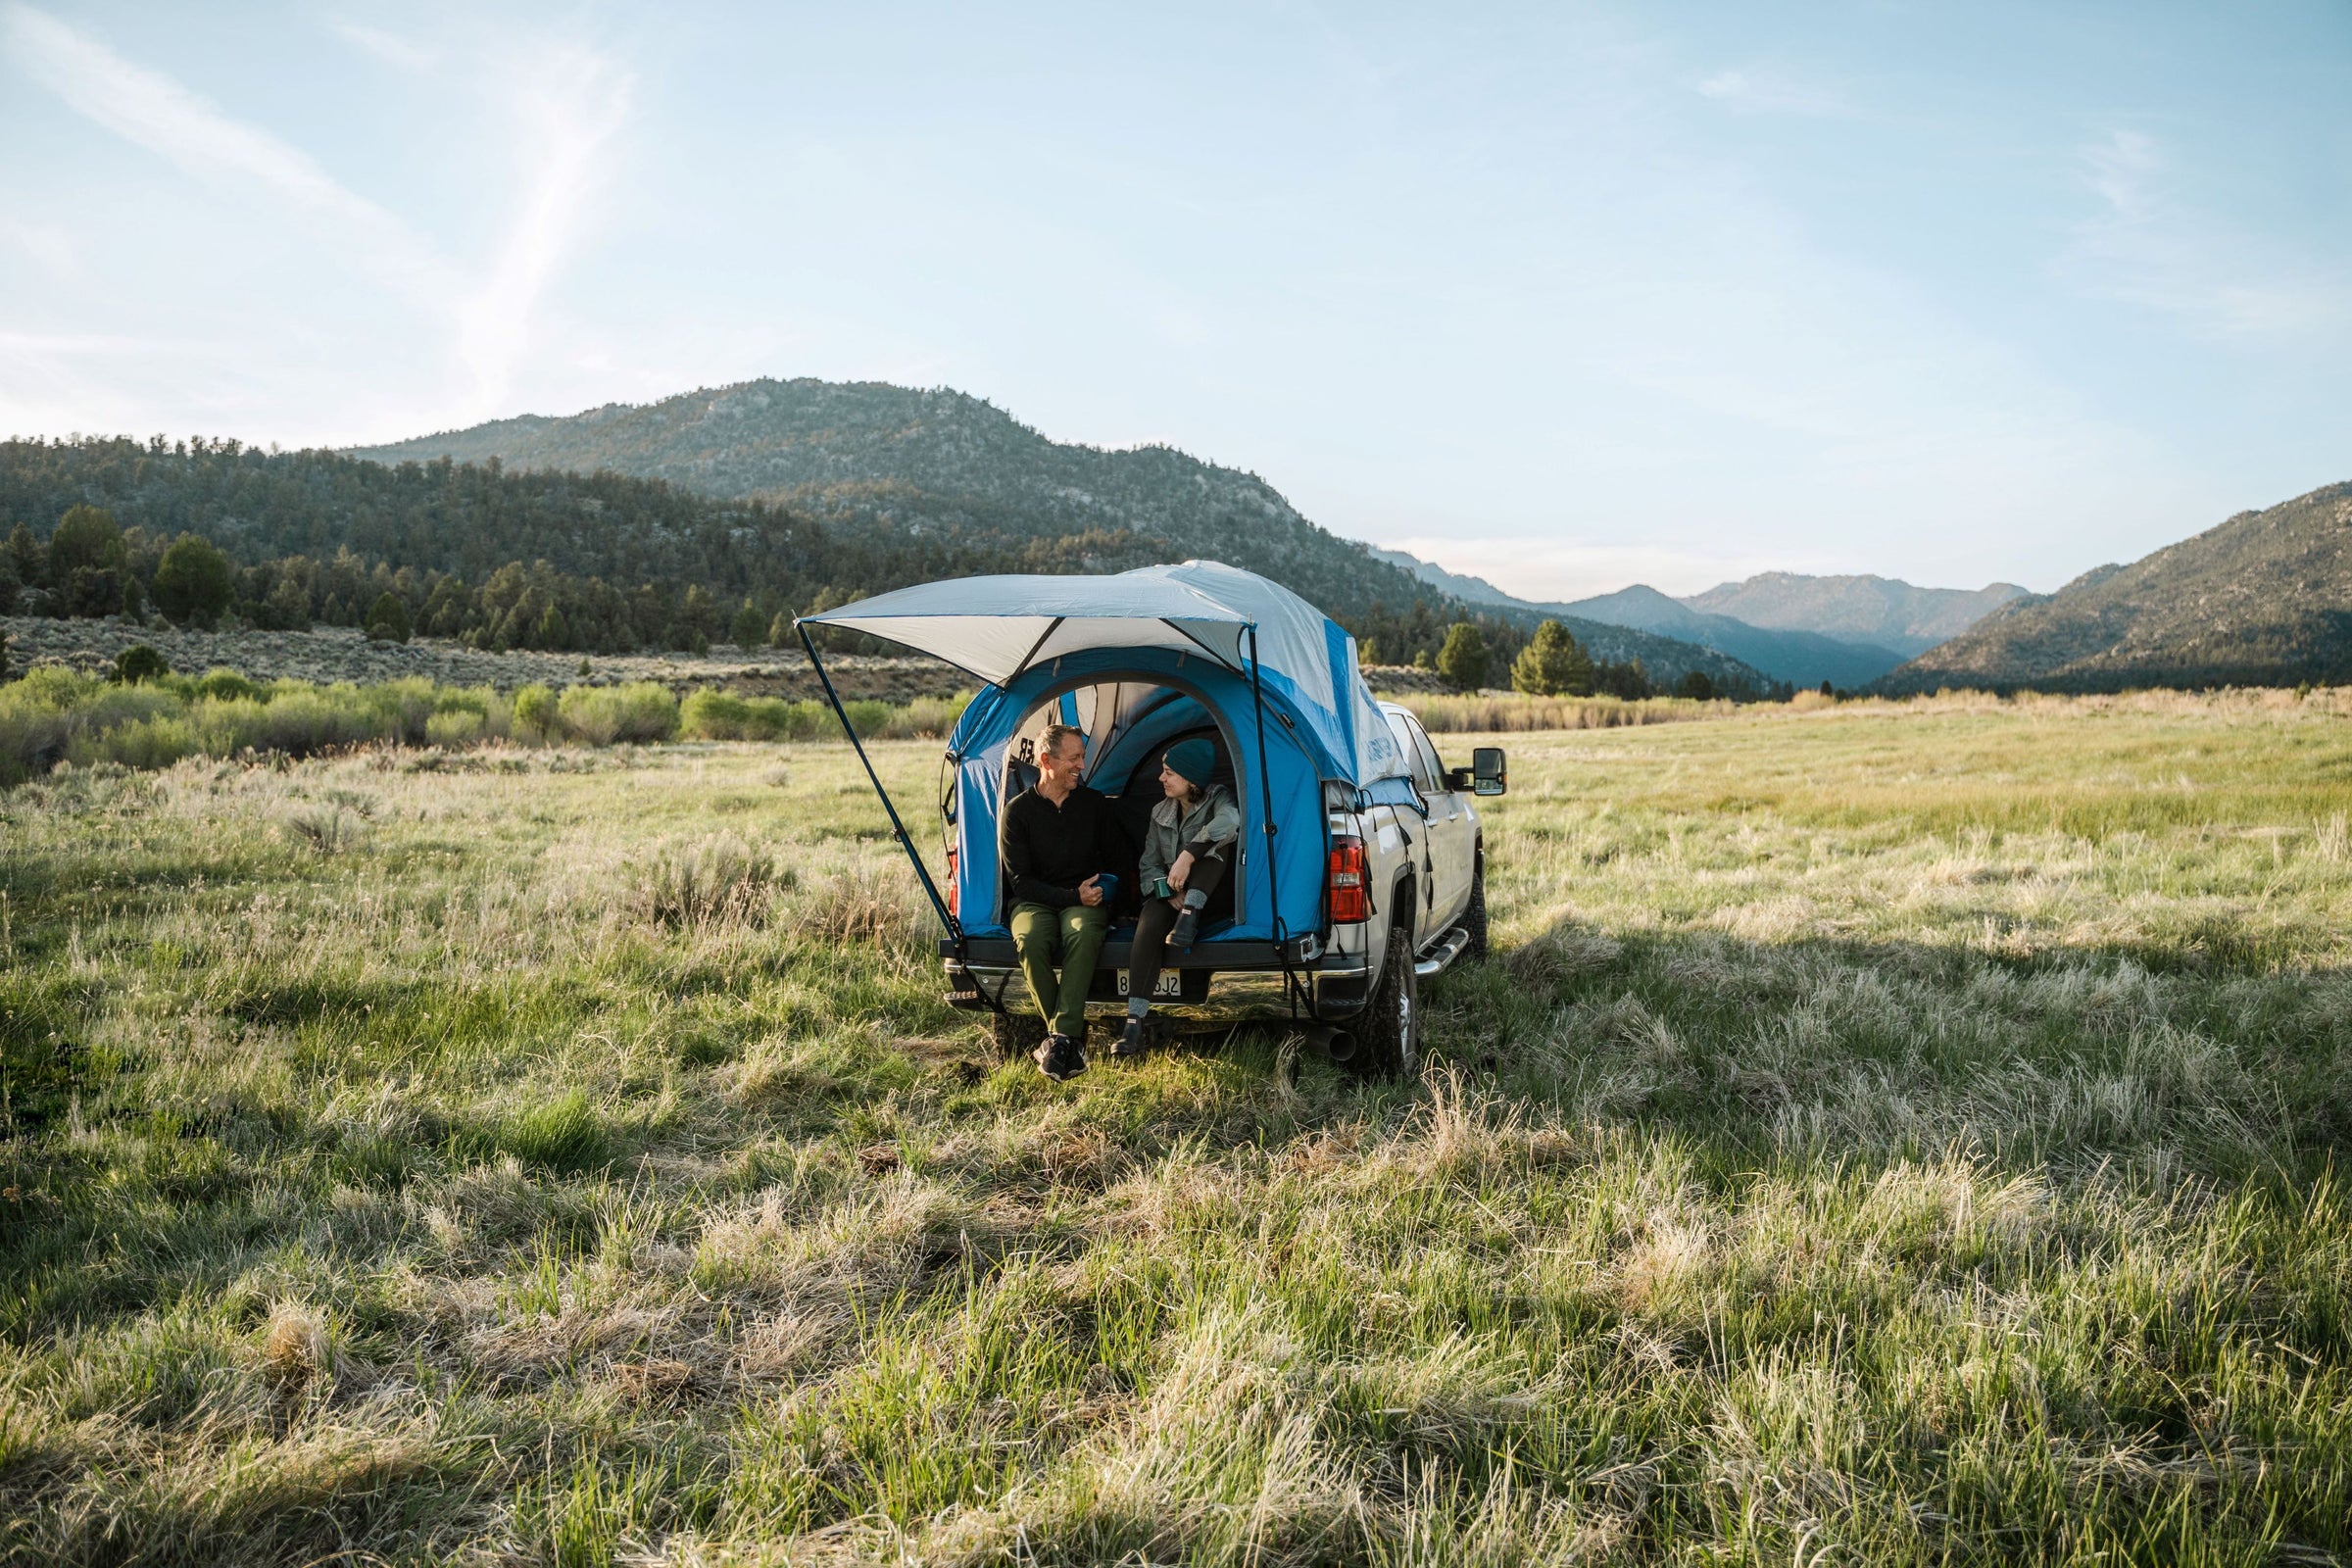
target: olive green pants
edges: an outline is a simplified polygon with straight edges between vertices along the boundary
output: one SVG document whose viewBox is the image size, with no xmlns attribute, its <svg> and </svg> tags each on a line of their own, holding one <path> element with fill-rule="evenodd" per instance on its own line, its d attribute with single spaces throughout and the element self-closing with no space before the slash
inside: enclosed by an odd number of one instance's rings
<svg viewBox="0 0 2352 1568">
<path fill-rule="evenodd" d="M 1086 999 L 1109 929 L 1110 911 L 1107 906 L 1055 907 L 1022 901 L 1014 906 L 1009 924 L 1023 975 L 1040 1013 L 1053 1031 L 1084 1039 Z M 1057 953 L 1063 975 L 1057 987 L 1054 969 Z"/>
</svg>

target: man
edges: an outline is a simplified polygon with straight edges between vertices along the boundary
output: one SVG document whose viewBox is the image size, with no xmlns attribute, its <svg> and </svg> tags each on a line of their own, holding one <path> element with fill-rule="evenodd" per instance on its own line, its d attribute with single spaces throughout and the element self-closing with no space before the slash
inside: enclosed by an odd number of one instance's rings
<svg viewBox="0 0 2352 1568">
<path fill-rule="evenodd" d="M 1039 782 L 1006 804 L 1000 822 L 1000 858 L 1010 877 L 1013 902 L 1009 925 L 1028 989 L 1051 1032 L 1034 1055 L 1045 1075 L 1059 1082 L 1085 1070 L 1085 1004 L 1113 911 L 1102 877 L 1108 869 L 1109 812 L 1105 798 L 1083 783 L 1085 741 L 1077 727 L 1054 722 L 1043 730 L 1037 756 Z"/>
<path fill-rule="evenodd" d="M 1197 936 L 1201 910 L 1225 878 L 1241 828 L 1241 811 L 1230 791 L 1210 781 L 1216 749 L 1207 737 L 1195 736 L 1169 747 L 1163 756 L 1160 781 L 1164 798 L 1153 807 L 1138 872 L 1144 902 L 1131 951 L 1128 1013 L 1122 1038 L 1111 1047 L 1115 1056 L 1138 1056 L 1146 1050 L 1151 998 L 1169 951 L 1188 952 Z"/>
</svg>

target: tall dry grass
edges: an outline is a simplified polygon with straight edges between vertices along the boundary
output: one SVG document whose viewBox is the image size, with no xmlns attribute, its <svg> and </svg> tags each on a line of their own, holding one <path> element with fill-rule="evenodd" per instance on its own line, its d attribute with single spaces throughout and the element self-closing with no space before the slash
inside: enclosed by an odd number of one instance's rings
<svg viewBox="0 0 2352 1568">
<path fill-rule="evenodd" d="M 1530 735 L 1513 741 L 1513 793 L 1482 804 L 1497 957 L 1430 986 L 1427 1081 L 1367 1088 L 1272 1029 L 1050 1085 L 944 1006 L 921 906 L 848 749 L 740 744 L 72 767 L 0 796 L 0 1552 L 24 1561 L 906 1561 L 2303 1562 L 2352 1552 L 2352 1211 L 2340 1176 L 2352 1017 L 2351 729 L 2328 706 L 2218 699 L 2190 705 L 1949 704 Z M 936 743 L 879 744 L 874 758 L 904 799 L 936 770 Z M 365 829 L 327 856 L 285 823 L 339 809 Z"/>
</svg>

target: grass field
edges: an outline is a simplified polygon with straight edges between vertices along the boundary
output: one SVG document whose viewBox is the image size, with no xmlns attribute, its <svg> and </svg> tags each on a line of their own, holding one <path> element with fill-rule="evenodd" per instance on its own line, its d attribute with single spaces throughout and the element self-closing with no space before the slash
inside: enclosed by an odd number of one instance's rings
<svg viewBox="0 0 2352 1568">
<path fill-rule="evenodd" d="M 1369 1089 L 1272 1031 L 1055 1085 L 985 1057 L 971 1022 L 942 1006 L 924 920 L 847 749 L 813 745 L 386 752 L 294 764 L 70 768 L 0 796 L 0 1030 L 9 1130 L 0 1171 L 0 1562 L 2308 1562 L 2352 1553 L 2352 719 L 2284 698 L 1870 707 L 1512 738 L 1512 795 L 1489 806 L 1496 959 L 1435 985 L 1426 1081 Z M 878 749 L 903 804 L 931 798 L 936 744 Z"/>
</svg>

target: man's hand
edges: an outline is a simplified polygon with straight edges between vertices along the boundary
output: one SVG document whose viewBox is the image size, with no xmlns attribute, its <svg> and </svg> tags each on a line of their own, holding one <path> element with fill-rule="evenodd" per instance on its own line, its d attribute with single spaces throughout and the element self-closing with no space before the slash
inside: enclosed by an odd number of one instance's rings
<svg viewBox="0 0 2352 1568">
<path fill-rule="evenodd" d="M 1179 892 L 1183 891 L 1194 863 L 1194 857 L 1188 849 L 1179 854 L 1171 867 L 1166 878 L 1171 888 Z"/>
<path fill-rule="evenodd" d="M 1088 879 L 1078 887 L 1078 895 L 1082 905 L 1089 907 L 1098 906 L 1103 903 L 1104 895 L 1099 884 L 1099 875 Z"/>
</svg>

